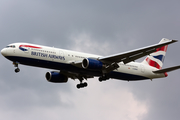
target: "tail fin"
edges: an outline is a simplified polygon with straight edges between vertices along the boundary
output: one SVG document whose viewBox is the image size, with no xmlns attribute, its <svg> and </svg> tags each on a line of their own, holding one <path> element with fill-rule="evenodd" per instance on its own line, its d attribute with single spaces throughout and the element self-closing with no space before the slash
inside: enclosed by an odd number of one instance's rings
<svg viewBox="0 0 180 120">
<path fill-rule="evenodd" d="M 144 61 L 141 63 L 143 63 L 156 68 L 159 69 L 161 69 L 163 65 L 164 60 L 166 53 L 168 45 L 164 46 L 160 48 L 158 48 L 157 47 L 156 52 L 152 53 L 146 57 Z M 169 39 L 164 38 L 158 43 L 161 43 L 169 41 Z"/>
</svg>

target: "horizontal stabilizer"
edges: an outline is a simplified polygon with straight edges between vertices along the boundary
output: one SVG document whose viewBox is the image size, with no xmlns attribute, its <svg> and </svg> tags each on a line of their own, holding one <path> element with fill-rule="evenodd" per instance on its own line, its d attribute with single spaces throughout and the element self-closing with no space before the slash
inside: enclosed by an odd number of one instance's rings
<svg viewBox="0 0 180 120">
<path fill-rule="evenodd" d="M 155 73 L 162 73 L 169 72 L 173 71 L 177 69 L 180 69 L 180 66 L 175 66 L 173 67 L 167 68 L 155 71 L 152 72 Z"/>
</svg>

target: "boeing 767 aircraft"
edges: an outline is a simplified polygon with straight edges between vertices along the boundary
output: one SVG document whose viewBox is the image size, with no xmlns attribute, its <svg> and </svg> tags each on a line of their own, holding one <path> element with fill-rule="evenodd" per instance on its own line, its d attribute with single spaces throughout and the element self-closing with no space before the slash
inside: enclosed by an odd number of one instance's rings
<svg viewBox="0 0 180 120">
<path fill-rule="evenodd" d="M 84 83 L 83 80 L 87 80 L 88 78 L 99 77 L 99 81 L 103 81 L 107 80 L 111 78 L 129 81 L 136 81 L 140 80 L 160 78 L 168 76 L 167 72 L 169 72 L 180 68 L 180 66 L 178 66 L 162 69 L 163 63 L 167 49 L 168 45 L 172 43 L 177 42 L 177 40 L 171 40 L 164 38 L 157 44 L 156 44 L 126 52 L 116 54 L 104 57 L 102 56 L 84 53 L 67 50 L 44 46 L 26 43 L 14 43 L 9 45 L 5 48 L 1 50 L 1 54 L 8 59 L 13 62 L 14 66 L 16 67 L 15 71 L 16 73 L 20 71 L 18 64 L 20 64 L 32 66 L 52 69 L 56 71 L 50 71 L 45 74 L 46 79 L 50 82 L 57 83 L 66 83 L 68 80 L 68 78 L 74 79 L 78 79 L 80 82 L 80 84 L 77 84 L 77 88 L 82 88 L 88 85 L 85 81 Z M 140 63 L 133 61 L 145 56 L 148 56 Z"/>
</svg>

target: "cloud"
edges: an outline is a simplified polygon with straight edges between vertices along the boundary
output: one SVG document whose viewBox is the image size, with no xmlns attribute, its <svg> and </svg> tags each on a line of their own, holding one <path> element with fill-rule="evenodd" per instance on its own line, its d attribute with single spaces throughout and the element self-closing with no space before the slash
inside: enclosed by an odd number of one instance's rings
<svg viewBox="0 0 180 120">
<path fill-rule="evenodd" d="M 109 47 L 110 49 L 109 43 L 105 41 L 103 42 L 98 41 L 97 39 L 92 37 L 90 34 L 84 32 L 80 33 L 74 33 L 72 36 L 71 34 L 69 39 L 73 42 L 72 43 L 70 48 L 73 50 L 84 52 L 88 53 L 89 52 L 96 54 L 96 53 L 107 54 Z"/>
<path fill-rule="evenodd" d="M 88 97 L 83 98 L 83 102 L 81 98 L 82 97 L 77 97 L 77 102 L 80 101 L 81 101 L 80 106 L 78 106 L 79 111 L 81 111 L 83 110 L 88 112 L 84 114 L 91 114 L 87 116 L 93 115 L 91 117 L 91 119 L 95 119 L 100 118 L 98 119 L 103 119 L 107 120 L 111 118 L 116 119 L 139 119 L 144 115 L 146 114 L 148 109 L 146 103 L 140 102 L 135 99 L 134 98 L 133 94 L 127 90 L 128 89 L 122 87 L 118 89 L 112 84 L 108 85 L 109 84 L 105 84 L 102 88 L 102 86 L 99 88 L 95 86 L 98 86 L 96 82 L 94 82 L 93 86 L 91 82 L 91 85 L 90 90 L 86 91 L 86 95 L 87 93 Z M 114 86 L 112 88 L 108 87 L 110 86 Z"/>
<path fill-rule="evenodd" d="M 41 95 L 36 93 L 36 90 L 27 90 L 23 89 L 23 91 L 17 91 L 7 95 L 8 96 L 2 96 L 1 101 L 1 110 L 2 118 L 12 119 L 11 118 L 16 115 L 19 120 L 27 118 L 28 119 L 40 119 L 38 118 L 49 119 L 71 119 L 75 118 L 76 119 L 100 119 L 109 120 L 110 118 L 117 119 L 138 120 L 143 116 L 147 114 L 148 107 L 145 102 L 140 102 L 134 98 L 134 95 L 125 88 L 122 87 L 118 89 L 113 89 L 113 85 L 112 83 L 99 86 L 95 79 L 91 79 L 89 88 L 87 88 L 80 90 L 74 90 L 72 94 L 61 91 L 59 91 L 55 99 L 53 93 L 49 93 L 45 98 Z M 48 101 L 51 103 L 50 105 L 43 101 Z M 58 104 L 57 100 L 58 101 L 62 103 L 63 104 Z M 17 102 L 17 98 L 19 98 L 19 103 Z M 8 103 L 8 105 L 6 104 L 3 105 L 3 103 Z M 22 109 L 22 106 L 27 107 Z"/>
</svg>

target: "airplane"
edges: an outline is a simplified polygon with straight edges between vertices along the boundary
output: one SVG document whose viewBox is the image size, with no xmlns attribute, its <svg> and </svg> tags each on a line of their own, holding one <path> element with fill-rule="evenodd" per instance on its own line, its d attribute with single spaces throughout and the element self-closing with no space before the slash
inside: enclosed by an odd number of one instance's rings
<svg viewBox="0 0 180 120">
<path fill-rule="evenodd" d="M 54 83 L 64 83 L 68 82 L 68 78 L 74 79 L 78 79 L 81 83 L 76 85 L 77 89 L 87 87 L 87 82 L 82 82 L 90 78 L 99 77 L 99 82 L 105 81 L 109 79 L 116 79 L 128 81 L 134 81 L 159 78 L 167 77 L 169 75 L 166 73 L 180 68 L 180 66 L 176 66 L 168 68 L 162 69 L 163 63 L 166 53 L 168 45 L 178 41 L 176 40 L 171 40 L 164 38 L 157 44 L 156 44 L 141 48 L 125 52 L 103 57 L 104 56 L 90 54 L 79 52 L 62 49 L 27 43 L 14 43 L 10 44 L 5 48 L 1 49 L 1 53 L 4 57 L 13 62 L 14 66 L 16 67 L 15 71 L 17 74 L 20 70 L 18 66 L 19 64 L 38 67 L 44 68 L 53 69 L 53 71 L 47 72 L 45 75 L 47 81 Z M 145 56 L 147 57 L 141 62 L 134 62 L 138 59 Z"/>
</svg>

